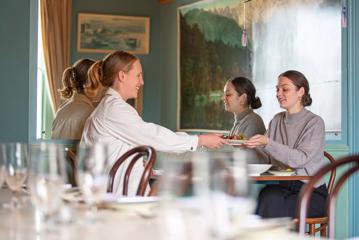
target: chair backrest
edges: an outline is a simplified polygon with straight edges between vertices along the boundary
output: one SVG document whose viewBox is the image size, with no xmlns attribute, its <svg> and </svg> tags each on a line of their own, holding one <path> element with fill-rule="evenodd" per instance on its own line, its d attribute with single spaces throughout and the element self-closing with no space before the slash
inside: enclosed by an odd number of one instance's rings
<svg viewBox="0 0 359 240">
<path fill-rule="evenodd" d="M 297 210 L 297 214 L 298 222 L 297 229 L 301 235 L 305 235 L 306 220 L 306 216 L 310 198 L 311 198 L 312 192 L 315 186 L 324 176 L 326 174 L 340 166 L 346 165 L 355 164 L 350 168 L 341 176 L 332 190 L 332 192 L 328 200 L 328 206 L 329 230 L 329 237 L 333 239 L 335 234 L 334 221 L 335 221 L 334 216 L 335 205 L 336 197 L 340 189 L 343 185 L 346 180 L 355 172 L 359 169 L 359 155 L 355 155 L 351 156 L 345 157 L 325 166 L 318 171 L 303 187 L 299 195 Z"/>
<path fill-rule="evenodd" d="M 331 171 L 331 172 L 328 184 L 328 190 L 329 194 L 332 194 L 334 182 L 335 182 L 336 172 L 336 168 L 333 168 Z M 331 164 L 335 162 L 335 160 L 328 152 L 324 151 L 324 156 L 329 160 Z"/>
<path fill-rule="evenodd" d="M 70 181 L 73 186 L 77 186 L 76 178 L 77 170 L 76 160 L 77 158 L 76 153 L 70 148 L 66 150 L 66 159 L 70 166 L 71 166 L 71 170 Z"/>
<path fill-rule="evenodd" d="M 128 186 L 131 173 L 133 167 L 138 160 L 146 156 L 147 160 L 144 163 L 144 169 L 139 185 L 137 189 L 136 195 L 143 196 L 145 195 L 147 184 L 148 186 L 152 171 L 152 170 L 156 160 L 156 153 L 155 149 L 149 146 L 139 146 L 129 150 L 125 153 L 115 162 L 110 171 L 109 176 L 109 182 L 107 190 L 108 192 L 112 192 L 116 173 L 122 164 L 127 160 L 131 161 L 126 169 L 123 184 L 123 194 L 125 197 L 128 193 Z"/>
</svg>

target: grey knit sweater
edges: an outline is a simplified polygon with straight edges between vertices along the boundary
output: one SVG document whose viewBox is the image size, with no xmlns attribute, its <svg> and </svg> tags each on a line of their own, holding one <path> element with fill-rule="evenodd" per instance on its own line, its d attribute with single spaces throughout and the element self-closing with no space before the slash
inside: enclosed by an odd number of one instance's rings
<svg viewBox="0 0 359 240">
<path fill-rule="evenodd" d="M 242 133 L 243 134 L 248 138 L 249 138 L 256 134 L 264 134 L 266 130 L 262 119 L 258 114 L 254 113 L 252 109 L 247 109 L 235 117 L 235 121 L 233 126 L 230 132 L 230 135 L 237 135 Z"/>
<path fill-rule="evenodd" d="M 326 164 L 323 158 L 325 135 L 325 129 L 324 122 L 322 118 L 305 109 L 295 114 L 288 114 L 287 112 L 283 112 L 276 114 L 269 124 L 267 135 L 269 138 L 269 142 L 264 148 L 260 149 L 267 156 L 267 161 L 271 163 L 275 166 L 290 167 L 297 170 L 298 175 L 312 175 L 318 171 L 322 166 Z"/>
<path fill-rule="evenodd" d="M 248 138 L 252 137 L 253 135 L 260 134 L 264 134 L 266 131 L 265 126 L 262 119 L 258 114 L 254 113 L 252 109 L 247 109 L 241 113 L 236 116 L 235 115 L 235 120 L 234 125 L 230 131 L 230 135 L 236 135 L 243 134 Z M 258 155 L 254 149 L 248 149 L 242 148 L 242 158 L 246 160 L 247 163 L 263 163 L 263 162 L 260 155 Z"/>
</svg>

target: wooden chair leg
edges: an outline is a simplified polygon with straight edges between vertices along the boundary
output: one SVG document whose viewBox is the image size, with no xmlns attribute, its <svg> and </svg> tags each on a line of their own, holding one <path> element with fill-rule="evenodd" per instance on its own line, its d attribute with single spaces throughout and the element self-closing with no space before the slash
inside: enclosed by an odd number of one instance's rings
<svg viewBox="0 0 359 240">
<path fill-rule="evenodd" d="M 325 224 L 321 224 L 321 228 L 320 235 L 322 237 L 327 237 L 327 224 L 323 223 Z"/>
<path fill-rule="evenodd" d="M 315 234 L 315 224 L 309 224 L 309 235 L 314 236 Z"/>
</svg>

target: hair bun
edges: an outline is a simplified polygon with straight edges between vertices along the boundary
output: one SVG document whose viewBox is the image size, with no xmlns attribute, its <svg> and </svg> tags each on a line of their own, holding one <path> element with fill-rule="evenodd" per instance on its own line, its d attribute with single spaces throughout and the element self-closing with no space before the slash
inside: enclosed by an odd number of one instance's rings
<svg viewBox="0 0 359 240">
<path fill-rule="evenodd" d="M 251 105 L 250 103 L 252 109 L 257 109 L 261 107 L 262 105 L 261 101 L 259 97 L 255 97 L 253 101 L 251 103 Z"/>
</svg>

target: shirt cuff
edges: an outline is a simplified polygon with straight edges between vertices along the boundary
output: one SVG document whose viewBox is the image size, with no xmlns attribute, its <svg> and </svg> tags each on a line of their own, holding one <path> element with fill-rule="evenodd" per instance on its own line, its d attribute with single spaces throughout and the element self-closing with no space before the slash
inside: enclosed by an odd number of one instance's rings
<svg viewBox="0 0 359 240">
<path fill-rule="evenodd" d="M 189 144 L 190 148 L 189 151 L 196 151 L 198 147 L 199 140 L 198 136 L 190 136 L 190 146 Z"/>
</svg>

